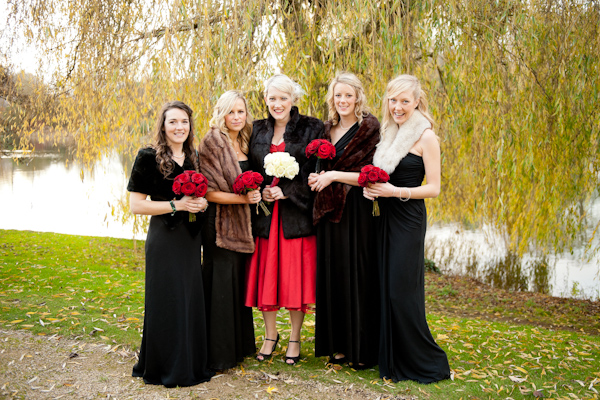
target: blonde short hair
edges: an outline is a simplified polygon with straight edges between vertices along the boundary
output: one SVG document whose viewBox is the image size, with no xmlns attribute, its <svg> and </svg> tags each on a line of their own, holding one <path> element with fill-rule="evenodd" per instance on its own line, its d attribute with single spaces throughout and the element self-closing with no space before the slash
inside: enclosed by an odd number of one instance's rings
<svg viewBox="0 0 600 400">
<path fill-rule="evenodd" d="M 326 97 L 326 101 L 328 106 L 328 118 L 332 121 L 334 126 L 339 122 L 340 117 L 335 107 L 334 100 L 334 96 L 335 86 L 339 83 L 347 84 L 353 88 L 357 99 L 355 105 L 354 113 L 358 120 L 359 124 L 362 123 L 363 117 L 367 115 L 368 111 L 366 104 L 367 101 L 364 89 L 360 80 L 355 74 L 347 72 L 339 72 L 331 82 L 328 88 L 328 92 Z"/>
<path fill-rule="evenodd" d="M 395 97 L 401 93 L 409 91 L 412 92 L 415 99 L 420 100 L 416 108 L 418 110 L 422 113 L 425 118 L 431 122 L 432 126 L 434 125 L 434 121 L 428 111 L 428 103 L 425 94 L 417 77 L 405 74 L 397 77 L 390 81 L 387 86 L 385 95 L 383 96 L 382 103 L 383 112 L 380 132 L 383 139 L 388 131 L 395 133 L 398 129 L 398 127 L 391 116 L 388 103 L 390 98 Z"/>
<path fill-rule="evenodd" d="M 305 93 L 301 86 L 295 82 L 287 76 L 282 74 L 276 74 L 267 80 L 264 85 L 264 95 L 266 99 L 268 91 L 271 87 L 280 91 L 286 93 L 290 95 L 292 99 L 292 104 L 295 104 Z"/>
<path fill-rule="evenodd" d="M 248 109 L 247 102 L 242 92 L 238 90 L 229 90 L 221 95 L 216 104 L 213 110 L 213 115 L 210 121 L 210 125 L 218 128 L 222 132 L 227 133 L 227 138 L 230 142 L 231 140 L 228 134 L 229 130 L 226 125 L 224 117 L 230 113 L 238 99 L 242 99 L 245 107 L 247 116 L 245 125 L 240 132 L 237 138 L 240 144 L 240 149 L 244 154 L 248 154 L 249 148 L 249 143 L 252 132 L 252 117 Z"/>
</svg>

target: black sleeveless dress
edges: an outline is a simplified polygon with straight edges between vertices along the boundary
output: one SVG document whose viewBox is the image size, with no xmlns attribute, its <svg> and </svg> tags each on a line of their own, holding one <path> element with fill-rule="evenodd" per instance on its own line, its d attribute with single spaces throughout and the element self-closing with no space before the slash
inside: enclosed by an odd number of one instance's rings
<svg viewBox="0 0 600 400">
<path fill-rule="evenodd" d="M 380 376 L 394 381 L 411 380 L 423 383 L 430 383 L 450 378 L 450 371 L 447 356 L 432 337 L 426 320 L 425 309 L 424 278 L 424 247 L 427 219 L 424 199 L 412 199 L 404 203 L 397 198 L 379 198 L 381 216 L 376 218 L 377 261 L 379 266 L 381 289 L 381 338 L 379 356 L 379 364 Z M 390 183 L 398 187 L 416 187 L 421 185 L 425 174 L 425 170 L 422 158 L 409 152 L 390 175 Z"/>
<path fill-rule="evenodd" d="M 146 268 L 145 275 L 145 310 L 143 333 L 138 362 L 133 366 L 132 377 L 143 377 L 144 383 L 163 385 L 167 387 L 190 386 L 208 381 L 214 375 L 207 367 L 207 346 L 204 299 L 201 269 L 201 216 L 197 213 L 197 221 L 190 223 L 188 212 L 176 212 L 173 217 L 170 213 L 151 217 L 145 247 Z M 173 179 L 185 170 L 194 170 L 193 164 L 186 158 L 182 167 L 176 164 L 173 172 L 165 179 L 157 167 L 156 152 L 151 148 L 140 150 L 134 163 L 127 191 L 148 194 L 154 201 L 165 201 L 176 197 L 172 190 Z"/>
<path fill-rule="evenodd" d="M 256 350 L 255 343 L 252 309 L 244 305 L 245 277 L 245 265 L 248 254 L 221 248 L 216 245 L 216 228 L 215 224 L 217 204 L 209 203 L 206 219 L 202 232 L 203 238 L 203 262 L 202 269 L 207 317 L 208 334 L 209 368 L 217 370 L 233 368 L 247 356 L 254 354 Z M 242 172 L 249 171 L 249 160 L 239 162 Z"/>
<path fill-rule="evenodd" d="M 377 268 L 374 258 L 372 202 L 364 197 L 362 187 L 354 186 L 348 192 L 340 223 L 334 223 L 325 218 L 317 225 L 317 303 L 315 339 L 315 356 L 332 356 L 336 353 L 343 353 L 347 361 L 357 367 L 361 362 L 365 366 L 377 365 L 379 342 L 379 286 Z M 359 127 L 358 122 L 335 144 L 337 157 L 331 162 L 331 166 L 343 155 L 345 148 L 354 137 Z"/>
</svg>

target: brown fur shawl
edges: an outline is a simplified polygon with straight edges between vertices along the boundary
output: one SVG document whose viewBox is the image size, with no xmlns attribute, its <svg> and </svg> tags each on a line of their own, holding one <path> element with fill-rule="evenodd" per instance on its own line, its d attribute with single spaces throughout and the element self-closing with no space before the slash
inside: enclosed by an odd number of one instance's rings
<svg viewBox="0 0 600 400">
<path fill-rule="evenodd" d="M 238 175 L 242 172 L 234 150 L 229 143 L 225 133 L 220 132 L 218 128 L 212 127 L 210 131 L 205 135 L 199 147 L 200 161 L 200 171 L 208 178 L 208 191 L 218 191 L 233 193 L 232 187 Z M 248 204 L 217 204 L 215 225 L 216 229 L 216 245 L 221 248 L 244 253 L 254 253 L 254 243 L 251 228 L 250 209 Z"/>
<path fill-rule="evenodd" d="M 331 162 L 326 163 L 325 170 L 332 170 L 350 172 L 359 172 L 364 166 L 372 163 L 377 144 L 380 138 L 380 123 L 372 114 L 368 114 L 364 119 L 357 132 L 346 148 L 342 156 L 331 166 Z M 341 219 L 343 212 L 347 195 L 352 185 L 335 182 L 316 194 L 313 211 L 313 223 L 316 225 L 322 218 L 327 217 L 331 222 L 338 223 Z M 330 132 L 332 127 L 332 121 L 325 122 L 324 139 L 331 140 Z"/>
</svg>

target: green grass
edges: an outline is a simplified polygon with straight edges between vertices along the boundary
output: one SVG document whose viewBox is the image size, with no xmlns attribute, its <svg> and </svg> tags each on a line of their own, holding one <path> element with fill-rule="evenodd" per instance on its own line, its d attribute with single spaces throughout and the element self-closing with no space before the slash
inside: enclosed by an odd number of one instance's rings
<svg viewBox="0 0 600 400">
<path fill-rule="evenodd" d="M 249 357 L 239 370 L 259 370 L 269 374 L 288 373 L 299 379 L 314 379 L 333 385 L 364 387 L 387 394 L 436 399 L 533 399 L 537 395 L 557 399 L 598 399 L 600 387 L 600 337 L 575 331 L 545 329 L 534 324 L 516 324 L 473 317 L 462 317 L 439 309 L 428 318 L 433 335 L 448 355 L 454 379 L 429 385 L 406 382 L 395 384 L 381 380 L 377 370 L 355 371 L 346 366 L 338 370 L 326 365 L 326 358 L 314 358 L 314 315 L 307 316 L 303 329 L 302 360 L 297 367 L 288 366 L 282 361 L 289 336 L 288 314 L 281 310 L 278 315 L 278 326 L 282 338 L 273 358 L 268 363 L 260 363 Z M 99 341 L 131 348 L 138 348 L 143 318 L 144 280 L 143 242 L 119 239 L 84 237 L 58 234 L 0 230 L 0 323 L 4 329 L 26 329 L 37 335 L 57 335 L 89 341 Z M 454 300 L 458 310 L 467 303 L 455 293 L 457 283 L 440 282 L 441 287 L 427 286 L 427 301 L 450 306 Z M 494 297 L 486 294 L 471 298 L 468 308 L 484 308 L 485 302 Z M 260 346 L 264 332 L 259 313 L 255 312 L 257 345 Z M 522 313 L 541 313 L 544 309 L 535 310 L 536 303 L 523 301 L 527 308 Z M 503 304 L 510 302 L 499 301 L 492 308 L 499 315 L 507 310 Z M 561 317 L 570 321 L 577 317 L 573 314 Z"/>
</svg>

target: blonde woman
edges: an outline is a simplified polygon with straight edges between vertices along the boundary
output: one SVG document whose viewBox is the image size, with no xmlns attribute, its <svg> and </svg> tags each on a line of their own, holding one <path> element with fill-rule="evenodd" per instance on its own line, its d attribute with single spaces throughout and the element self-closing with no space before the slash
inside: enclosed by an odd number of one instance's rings
<svg viewBox="0 0 600 400">
<path fill-rule="evenodd" d="M 232 188 L 237 176 L 243 172 L 249 170 L 248 149 L 252 128 L 252 119 L 248 112 L 246 100 L 240 91 L 231 90 L 224 93 L 216 103 L 210 123 L 212 127 L 204 137 L 199 148 L 201 172 L 207 176 L 209 188 L 206 197 L 209 202 L 206 219 L 203 229 L 203 263 L 202 270 L 206 303 L 209 352 L 209 367 L 216 370 L 222 370 L 234 367 L 247 356 L 254 354 L 255 350 L 252 310 L 244 305 L 245 275 L 245 264 L 247 256 L 254 252 L 254 243 L 251 230 L 250 204 L 256 204 L 261 198 L 260 191 L 251 191 L 244 195 L 234 194 Z"/>
<path fill-rule="evenodd" d="M 140 150 L 134 163 L 127 189 L 130 193 L 130 204 L 132 213 L 151 216 L 145 248 L 146 263 L 145 278 L 145 311 L 143 333 L 138 362 L 134 365 L 132 375 L 136 377 L 142 377 L 145 383 L 162 385 L 169 387 L 194 385 L 210 380 L 213 374 L 207 367 L 207 349 L 204 302 L 200 250 L 202 242 L 200 232 L 202 219 L 198 217 L 196 222 L 189 222 L 188 213 L 197 213 L 205 210 L 207 203 L 205 199 L 186 196 L 176 196 L 172 189 L 174 178 L 186 170 L 197 170 L 197 159 L 194 147 L 194 127 L 191 108 L 178 100 L 164 104 L 157 118 L 153 145 Z"/>
<path fill-rule="evenodd" d="M 330 119 L 325 123 L 324 138 L 336 146 L 336 157 L 325 165 L 325 170 L 319 174 L 310 174 L 309 184 L 316 194 L 313 212 L 314 223 L 317 227 L 317 304 L 315 342 L 315 356 L 329 356 L 329 362 L 335 364 L 351 363 L 353 368 L 360 369 L 377 364 L 379 336 L 379 288 L 377 267 L 372 262 L 374 255 L 372 239 L 372 203 L 362 196 L 362 190 L 358 185 L 358 178 L 361 167 L 371 164 L 379 138 L 380 121 L 367 111 L 365 93 L 361 82 L 353 73 L 339 73 L 330 83 L 327 98 Z"/>
<path fill-rule="evenodd" d="M 402 75 L 389 82 L 383 100 L 383 121 L 381 131 L 382 137 L 375 154 L 373 164 L 385 170 L 390 176 L 389 182 L 373 184 L 364 189 L 364 196 L 370 200 L 379 198 L 381 216 L 376 218 L 375 240 L 381 287 L 381 339 L 379 357 L 380 376 L 394 381 L 413 380 L 422 383 L 430 383 L 450 378 L 450 371 L 447 356 L 432 337 L 426 320 L 424 288 L 424 244 L 427 220 L 424 198 L 435 198 L 440 192 L 441 169 L 439 141 L 432 129 L 433 121 L 428 112 L 425 95 L 417 78 L 410 75 Z M 426 184 L 421 184 L 426 175 Z"/>
<path fill-rule="evenodd" d="M 312 194 L 307 184 L 308 176 L 316 164 L 306 158 L 305 149 L 310 141 L 319 137 L 323 128 L 322 122 L 315 118 L 301 115 L 295 105 L 302 93 L 301 87 L 285 75 L 275 75 L 266 82 L 264 94 L 269 113 L 268 118 L 254 122 L 249 154 L 253 170 L 262 174 L 264 178 L 263 199 L 271 204 L 272 214 L 266 217 L 263 213 L 253 214 L 253 231 L 256 238 L 256 251 L 250 259 L 247 270 L 247 282 L 246 305 L 256 307 L 262 312 L 265 323 L 265 338 L 256 360 L 263 361 L 270 358 L 279 340 L 276 322 L 277 310 L 281 307 L 287 308 L 290 314 L 291 330 L 285 360 L 286 364 L 295 365 L 300 359 L 300 333 L 305 313 L 315 302 L 316 242 L 312 220 Z M 292 179 L 282 178 L 276 186 L 271 186 L 273 177 L 266 175 L 263 160 L 268 153 L 284 151 L 295 157 L 300 167 L 299 173 Z"/>
</svg>

